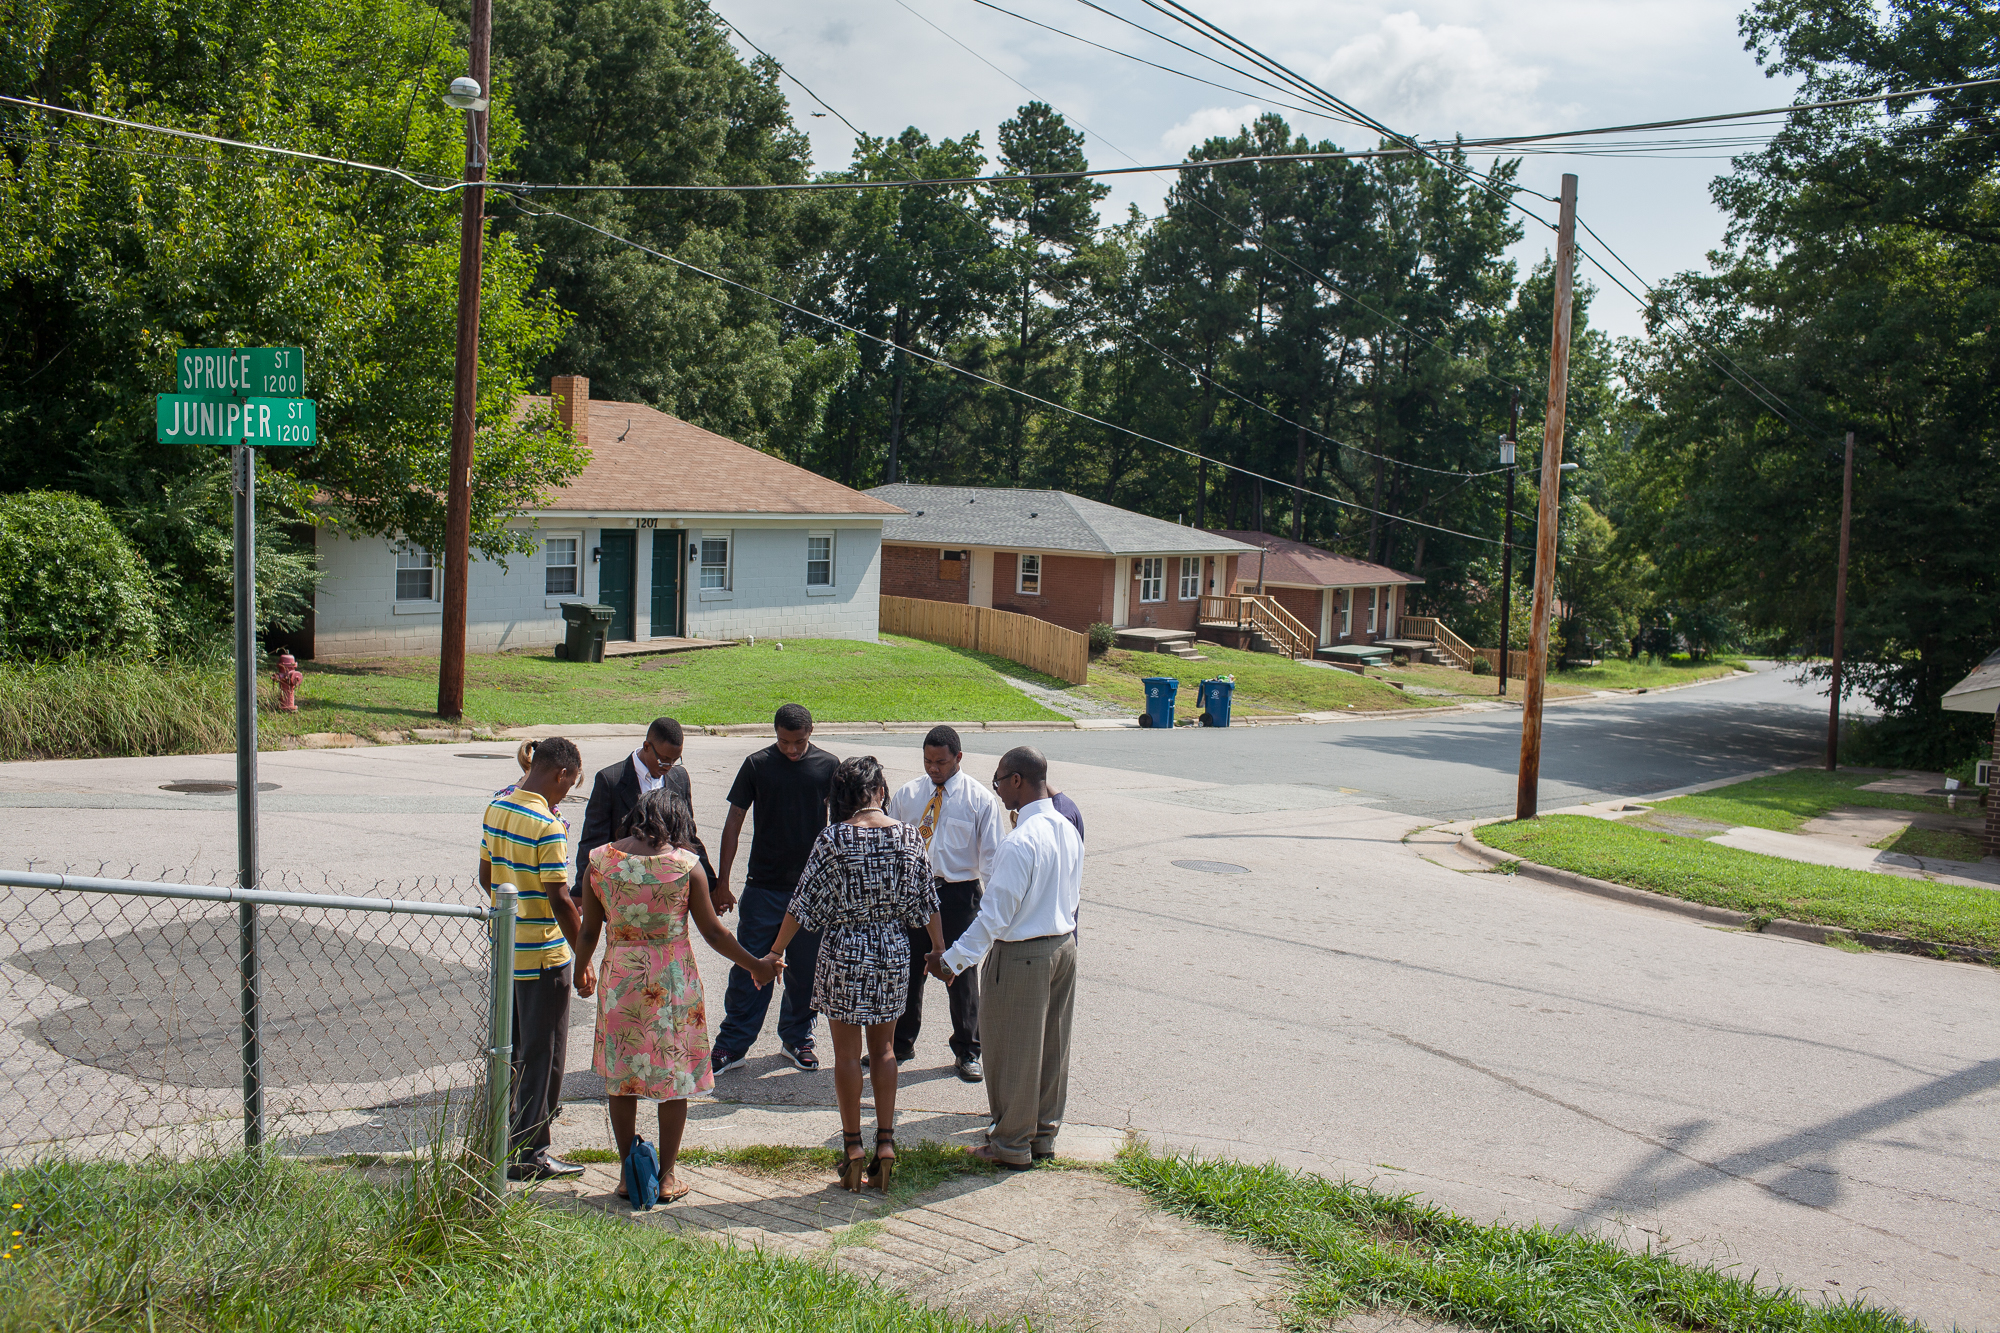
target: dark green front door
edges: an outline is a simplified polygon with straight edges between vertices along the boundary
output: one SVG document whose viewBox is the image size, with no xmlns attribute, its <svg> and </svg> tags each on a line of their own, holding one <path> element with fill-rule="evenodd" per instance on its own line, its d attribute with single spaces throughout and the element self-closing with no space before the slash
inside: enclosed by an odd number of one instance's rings
<svg viewBox="0 0 2000 1333">
<path fill-rule="evenodd" d="M 656 637 L 680 636 L 683 632 L 680 596 L 681 572 L 685 559 L 685 532 L 657 529 L 654 534 L 651 580 L 651 636 Z"/>
<path fill-rule="evenodd" d="M 635 638 L 636 533 L 629 531 L 603 530 L 600 534 L 599 602 L 613 608 L 614 613 L 607 630 L 607 640 L 628 641 Z"/>
</svg>

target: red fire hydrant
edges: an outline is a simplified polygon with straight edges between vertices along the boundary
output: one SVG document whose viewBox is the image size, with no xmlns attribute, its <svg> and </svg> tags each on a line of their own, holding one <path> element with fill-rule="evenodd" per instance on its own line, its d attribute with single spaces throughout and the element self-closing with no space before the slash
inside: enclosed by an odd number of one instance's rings
<svg viewBox="0 0 2000 1333">
<path fill-rule="evenodd" d="M 277 707 L 278 711 L 295 712 L 299 710 L 295 694 L 304 677 L 294 656 L 288 652 L 282 652 L 278 660 L 278 669 L 273 677 L 279 687 L 280 697 Z"/>
</svg>

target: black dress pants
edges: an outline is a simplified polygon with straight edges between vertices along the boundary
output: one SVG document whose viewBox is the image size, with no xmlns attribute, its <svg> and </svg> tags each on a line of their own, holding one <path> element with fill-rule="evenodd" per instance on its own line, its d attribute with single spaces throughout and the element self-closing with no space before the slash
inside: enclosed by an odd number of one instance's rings
<svg viewBox="0 0 2000 1333">
<path fill-rule="evenodd" d="M 546 1158 L 551 1140 L 550 1125 L 559 1110 L 566 1057 L 571 988 L 571 965 L 543 968 L 536 978 L 515 978 L 512 1037 L 514 1047 L 510 1160 L 529 1161 Z"/>
<path fill-rule="evenodd" d="M 946 990 L 953 1031 L 948 1045 L 957 1059 L 976 1059 L 980 1057 L 979 1016 L 980 992 L 977 968 L 961 973 Z M 897 1050 L 912 1050 L 922 1027 L 924 995 L 929 977 L 924 964 L 931 947 L 927 930 L 911 931 L 912 966 L 906 1009 L 895 1030 L 894 1043 Z M 938 883 L 942 937 L 947 948 L 956 941 L 978 916 L 982 898 L 981 882 Z"/>
</svg>

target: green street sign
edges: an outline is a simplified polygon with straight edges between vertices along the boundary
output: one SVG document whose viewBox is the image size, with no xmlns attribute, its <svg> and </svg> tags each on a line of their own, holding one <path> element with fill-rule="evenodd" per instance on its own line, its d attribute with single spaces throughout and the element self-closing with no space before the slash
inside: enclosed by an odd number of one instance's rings
<svg viewBox="0 0 2000 1333">
<path fill-rule="evenodd" d="M 311 447 L 317 443 L 315 401 L 298 398 L 250 397 L 242 401 L 217 395 L 161 394 L 156 399 L 156 439 L 162 443 Z"/>
<path fill-rule="evenodd" d="M 176 389 L 178 393 L 199 395 L 296 397 L 304 394 L 303 351 L 295 347 L 263 347 L 255 348 L 183 349 L 177 353 Z"/>
</svg>

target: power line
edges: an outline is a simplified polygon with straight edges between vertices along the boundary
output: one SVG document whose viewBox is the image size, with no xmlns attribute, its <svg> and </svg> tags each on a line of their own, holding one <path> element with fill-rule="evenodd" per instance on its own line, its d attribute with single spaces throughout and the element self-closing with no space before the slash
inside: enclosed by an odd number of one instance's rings
<svg viewBox="0 0 2000 1333">
<path fill-rule="evenodd" d="M 1181 370 L 1213 385 L 1231 397 L 1237 399 L 1280 422 L 1294 427 L 1338 448 L 1343 448 L 1408 469 L 1470 479 L 1498 474 L 1507 470 L 1503 467 L 1475 473 L 1464 470 L 1441 469 L 1402 460 L 1337 439 L 1284 415 L 1224 384 L 1219 378 L 1190 366 L 1150 341 L 1134 327 L 1130 331 L 1132 337 Z"/>
<path fill-rule="evenodd" d="M 394 177 L 427 192 L 436 193 L 454 193 L 464 188 L 467 182 L 459 181 L 441 185 L 431 185 L 405 172 L 382 165 L 231 139 L 225 137 L 92 113 L 48 103 L 0 94 L 0 103 L 18 105 L 32 110 L 52 112 L 99 123 L 308 161 L 374 172 Z"/>
<path fill-rule="evenodd" d="M 1570 152 L 1562 140 L 1864 104 L 2000 83 L 1997 78 L 1753 111 L 1726 113 L 1668 121 L 1563 131 L 1548 134 L 1478 139 L 1407 141 L 1406 147 L 1285 154 L 1250 154 L 1214 159 L 1191 158 L 1172 163 L 1054 172 L 874 181 L 844 180 L 789 182 L 665 184 L 616 184 L 486 181 L 489 187 L 521 191 L 602 192 L 763 192 L 989 185 L 1138 174 L 1179 173 L 1228 166 L 1270 163 L 1361 160 L 1417 155 L 1431 157 L 1436 149 L 1477 152 L 1500 148 Z M 393 176 L 431 192 L 448 193 L 463 189 L 464 181 L 446 181 L 434 186 L 413 175 L 379 164 L 300 151 L 84 111 L 52 103 L 0 95 L 0 103 L 131 129 Z M 1720 146 L 1733 141 L 1686 141 L 1690 147 Z M 1041 96 L 992 66 L 1033 97 Z M 1129 158 L 1100 134 L 1094 136 Z M 1740 146 L 1754 146 L 1754 140 L 1740 140 Z M 853 123 L 833 111 L 851 130 Z M 1967 133 L 1951 140 L 1981 136 Z"/>
<path fill-rule="evenodd" d="M 1449 356 L 1451 352 L 1436 340 L 1412 327 L 1405 321 L 1397 319 L 1326 276 L 1272 245 L 1246 227 L 1238 225 L 1203 201 L 1191 195 L 1186 195 L 1188 202 L 1235 231 L 1258 250 L 1279 259 L 1323 287 L 1360 306 L 1372 314 Z M 997 66 L 937 24 L 914 9 L 904 0 L 895 0 L 899 5 L 1037 100 L 1053 103 Z M 1130 161 L 1137 162 L 1130 154 L 1077 119 L 1077 124 L 1112 150 Z M 1102 174 L 1126 174 L 1133 170 L 1144 172 L 1179 171 L 1180 167 L 1161 166 L 1152 168 L 1110 169 Z M 1265 160 L 1298 160 L 1306 155 L 1252 155 L 1238 161 Z M 1484 372 L 1509 387 L 1516 387 L 1504 378 L 1489 370 Z M 1382 155 L 1357 152 L 1340 156 L 1356 157 L 1370 155 Z M 1229 165 L 1229 161 L 1217 161 L 1215 165 Z"/>
<path fill-rule="evenodd" d="M 901 352 L 965 378 L 985 384 L 1090 423 L 1257 480 L 1269 482 L 1281 488 L 1395 522 L 1489 544 L 1504 545 L 1502 539 L 1481 536 L 1407 518 L 1308 488 L 1160 439 L 1004 383 L 912 347 L 903 346 L 819 312 L 570 215 L 543 207 L 532 207 L 509 196 L 502 196 L 523 212 L 535 216 L 559 218 L 688 271 L 757 296 L 827 326 Z"/>
<path fill-rule="evenodd" d="M 1056 26 L 1006 8 L 989 0 L 971 0 L 976 4 L 1030 25 L 1119 57 L 1213 88 L 1240 96 L 1256 98 L 1298 113 L 1322 119 L 1337 119 L 1350 124 L 1347 118 L 1333 115 L 1324 110 L 1275 101 L 1260 94 L 1228 86 L 1179 69 L 1163 65 L 1127 51 L 1103 44 Z M 1288 93 L 1287 89 L 1252 78 L 1279 92 Z M 1108 11 L 1101 11 L 1126 23 L 1132 21 Z M 1206 59 L 1213 59 L 1196 51 Z M 1141 31 L 1152 32 L 1142 27 Z"/>
<path fill-rule="evenodd" d="M 1704 355 L 1708 355 L 1711 362 L 1752 393 L 1754 398 L 1761 392 L 1760 403 L 1769 407 L 1794 426 L 1803 429 L 1797 421 L 1792 418 L 1782 397 L 1756 379 L 1753 374 L 1739 366 L 1724 353 L 1718 351 L 1711 354 L 1704 346 Z M 1638 273 L 1636 269 L 1620 255 L 1585 221 L 1579 216 L 1578 222 L 1591 237 L 1637 281 L 1646 288 L 1649 295 L 1657 295 L 1657 288 Z M 1596 266 L 1636 300 L 1640 299 L 1626 287 L 1593 255 L 1589 257 Z M 1749 384 L 1720 363 L 1726 361 L 1731 367 L 1749 378 Z M 1701 340 L 1688 329 L 1683 328 L 1681 332 L 1699 344 Z M 1642 307 L 1658 309 L 1655 305 L 1641 300 Z M 1661 317 L 1671 323 L 1671 317 L 1661 310 Z M 1756 386 L 1754 390 L 1749 389 L 1752 384 Z"/>
<path fill-rule="evenodd" d="M 710 12 L 742 41 L 761 56 L 771 61 L 785 77 L 789 79 L 817 103 L 859 137 L 868 137 L 862 130 L 795 76 L 784 65 L 749 38 L 741 29 L 717 11 L 710 4 Z"/>
</svg>

